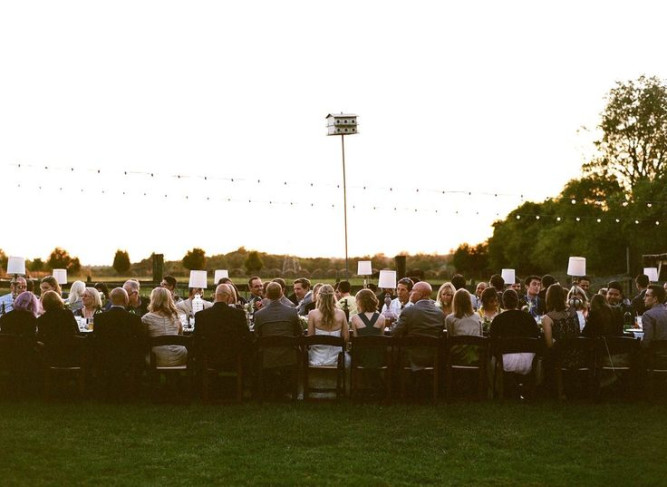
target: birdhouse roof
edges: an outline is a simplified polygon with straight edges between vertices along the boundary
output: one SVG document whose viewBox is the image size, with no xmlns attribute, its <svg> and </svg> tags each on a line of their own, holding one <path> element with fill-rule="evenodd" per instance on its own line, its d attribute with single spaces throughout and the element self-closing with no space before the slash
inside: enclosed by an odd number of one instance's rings
<svg viewBox="0 0 667 487">
<path fill-rule="evenodd" d="M 356 119 L 357 115 L 355 114 L 347 114 L 342 113 L 338 114 L 329 114 L 324 118 L 327 119 L 332 117 L 335 118 L 348 118 L 355 117 Z"/>
</svg>

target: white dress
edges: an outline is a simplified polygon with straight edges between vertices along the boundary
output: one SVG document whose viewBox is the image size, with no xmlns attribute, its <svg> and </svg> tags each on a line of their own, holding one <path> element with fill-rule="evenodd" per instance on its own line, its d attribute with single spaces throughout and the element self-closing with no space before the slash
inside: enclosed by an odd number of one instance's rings
<svg viewBox="0 0 667 487">
<path fill-rule="evenodd" d="M 153 313 L 148 313 L 142 317 L 142 321 L 147 328 L 148 334 L 151 337 L 166 335 L 179 335 L 180 321 L 177 317 L 167 317 Z M 157 366 L 177 366 L 184 365 L 187 360 L 187 350 L 184 346 L 176 345 L 153 346 L 152 351 L 156 354 Z"/>
<path fill-rule="evenodd" d="M 321 366 L 336 365 L 341 348 L 336 346 L 322 345 L 312 345 L 309 350 L 309 361 L 310 365 Z M 341 335 L 341 329 L 334 331 L 326 331 L 315 327 L 315 335 L 322 335 L 340 337 Z"/>
</svg>

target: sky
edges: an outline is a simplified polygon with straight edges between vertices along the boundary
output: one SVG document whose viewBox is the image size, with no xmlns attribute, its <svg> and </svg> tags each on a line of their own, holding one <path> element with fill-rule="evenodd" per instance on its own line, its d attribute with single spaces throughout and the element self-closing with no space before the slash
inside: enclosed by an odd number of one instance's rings
<svg viewBox="0 0 667 487">
<path fill-rule="evenodd" d="M 328 113 L 358 114 L 359 134 L 345 137 L 345 158 L 349 255 L 447 253 L 465 241 L 474 245 L 492 236 L 492 224 L 524 201 L 538 201 L 558 195 L 566 181 L 580 176 L 581 164 L 593 155 L 596 126 L 608 92 L 616 83 L 647 75 L 667 79 L 663 21 L 667 5 L 657 1 L 412 1 L 194 1 L 36 1 L 0 2 L 0 180 L 7 203 L 0 246 L 7 254 L 46 259 L 55 246 L 63 247 L 87 265 L 110 265 L 117 249 L 127 250 L 134 262 L 157 252 L 174 261 L 196 246 L 211 256 L 240 248 L 307 257 L 345 255 L 341 138 L 325 136 Z"/>
</svg>

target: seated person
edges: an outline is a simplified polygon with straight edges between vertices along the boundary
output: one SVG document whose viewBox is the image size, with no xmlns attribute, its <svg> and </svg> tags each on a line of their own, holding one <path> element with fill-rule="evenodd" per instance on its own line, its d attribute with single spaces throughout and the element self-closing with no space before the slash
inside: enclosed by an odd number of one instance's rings
<svg viewBox="0 0 667 487">
<path fill-rule="evenodd" d="M 170 290 L 161 286 L 152 290 L 150 297 L 150 302 L 148 308 L 149 312 L 140 318 L 142 322 L 146 327 L 148 337 L 153 337 L 167 335 L 182 335 L 182 327 Z M 187 348 L 181 345 L 164 345 L 152 347 L 152 351 L 156 357 L 156 365 L 162 367 L 180 366 L 185 364 L 187 360 Z"/>
</svg>

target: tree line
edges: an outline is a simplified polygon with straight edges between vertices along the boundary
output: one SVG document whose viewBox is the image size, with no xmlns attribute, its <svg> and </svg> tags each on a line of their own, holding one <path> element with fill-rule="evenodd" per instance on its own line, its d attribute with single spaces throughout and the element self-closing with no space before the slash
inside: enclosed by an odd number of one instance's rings
<svg viewBox="0 0 667 487">
<path fill-rule="evenodd" d="M 667 84 L 656 77 L 641 76 L 636 80 L 617 83 L 606 96 L 606 104 L 598 126 L 602 136 L 595 142 L 596 154 L 582 166 L 581 176 L 568 182 L 559 195 L 540 202 L 525 202 L 508 214 L 506 218 L 493 224 L 494 232 L 486 242 L 473 246 L 464 243 L 453 252 L 453 265 L 458 270 L 473 270 L 481 275 L 504 268 L 515 268 L 519 274 L 541 274 L 566 267 L 568 256 L 579 255 L 587 258 L 587 268 L 590 273 L 612 274 L 625 273 L 629 256 L 630 274 L 638 273 L 642 266 L 642 254 L 667 253 L 667 165 Z"/>
</svg>

